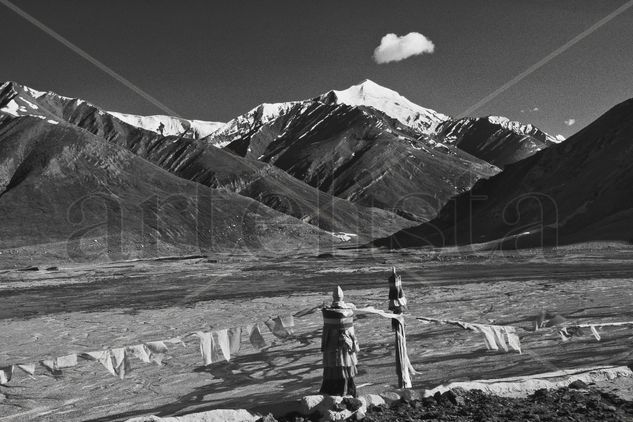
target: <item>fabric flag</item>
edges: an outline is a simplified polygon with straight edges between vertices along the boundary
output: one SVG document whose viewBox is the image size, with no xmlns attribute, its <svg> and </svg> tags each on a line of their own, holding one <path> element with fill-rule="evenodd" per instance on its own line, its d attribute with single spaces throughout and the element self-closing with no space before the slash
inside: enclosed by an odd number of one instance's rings
<svg viewBox="0 0 633 422">
<path fill-rule="evenodd" d="M 241 346 L 241 339 L 242 327 L 236 327 L 228 329 L 228 334 L 230 347 L 230 351 L 231 355 L 235 355 L 240 352 Z"/>
<path fill-rule="evenodd" d="M 400 321 L 402 323 L 404 323 L 404 317 L 402 314 L 398 314 L 390 313 L 380 310 L 377 309 L 371 306 L 368 307 L 360 308 L 355 309 L 359 312 L 364 312 L 371 313 L 382 316 L 387 318 L 396 319 Z"/>
<path fill-rule="evenodd" d="M 600 341 L 601 340 L 601 336 L 600 335 L 597 331 L 594 325 L 590 326 L 590 329 L 592 333 L 596 339 L 596 340 Z"/>
<path fill-rule="evenodd" d="M 125 347 L 121 348 L 115 348 L 110 351 L 111 355 L 113 359 L 113 365 L 115 373 L 119 376 L 120 379 L 124 379 L 126 373 L 131 372 L 131 368 Z"/>
<path fill-rule="evenodd" d="M 184 347 L 186 347 L 186 345 L 181 337 L 176 337 L 166 340 L 163 341 L 166 343 L 175 344 L 179 344 L 183 346 Z"/>
<path fill-rule="evenodd" d="M 481 332 L 484 336 L 484 341 L 486 346 L 488 350 L 494 350 L 496 351 L 500 349 L 496 343 L 494 332 L 490 326 L 481 324 L 470 324 L 475 327 L 477 331 Z"/>
<path fill-rule="evenodd" d="M 150 360 L 154 362 L 160 366 L 165 353 L 169 350 L 163 341 L 155 341 L 146 343 L 145 344 L 149 352 Z"/>
<path fill-rule="evenodd" d="M 46 368 L 54 375 L 61 375 L 61 369 L 77 366 L 77 354 L 70 354 L 65 356 L 57 357 L 51 360 L 44 360 L 39 363 Z"/>
<path fill-rule="evenodd" d="M 284 339 L 292 335 L 294 326 L 294 318 L 291 314 L 290 316 L 270 318 L 264 323 L 274 335 L 279 338 Z"/>
<path fill-rule="evenodd" d="M 146 347 L 146 346 L 142 344 L 137 344 L 139 345 L 128 346 L 127 351 L 130 355 L 135 357 L 145 363 L 151 363 L 149 352 Z"/>
<path fill-rule="evenodd" d="M 222 356 L 227 362 L 230 361 L 231 354 L 230 353 L 230 346 L 228 332 L 227 328 L 213 333 L 216 347 L 216 351 L 218 347 Z"/>
<path fill-rule="evenodd" d="M 506 333 L 503 326 L 491 326 L 491 328 L 494 334 L 495 341 L 499 347 L 500 346 L 506 353 L 508 350 L 508 346 L 505 341 L 504 337 Z"/>
<path fill-rule="evenodd" d="M 18 364 L 14 366 L 16 366 L 20 369 L 26 373 L 30 375 L 34 375 L 35 371 L 35 364 Z"/>
<path fill-rule="evenodd" d="M 56 369 L 62 369 L 76 366 L 77 364 L 77 355 L 75 354 L 71 354 L 55 358 L 54 362 L 55 364 Z"/>
<path fill-rule="evenodd" d="M 112 364 L 111 354 L 109 350 L 101 350 L 103 351 L 98 351 L 81 353 L 79 356 L 85 359 L 99 362 L 110 374 L 115 376 L 117 375 Z"/>
<path fill-rule="evenodd" d="M 200 350 L 204 365 L 207 366 L 213 363 L 212 355 L 212 351 L 213 341 L 211 335 L 212 333 L 199 331 L 193 334 L 200 339 Z"/>
<path fill-rule="evenodd" d="M 0 368 L 0 385 L 6 385 L 12 379 L 14 370 L 14 365 L 10 365 L 5 367 Z"/>
<path fill-rule="evenodd" d="M 520 343 L 520 339 L 516 333 L 516 328 L 511 326 L 504 326 L 504 328 L 507 338 L 508 342 L 508 346 L 513 350 L 517 351 L 521 354 L 522 352 Z"/>
<path fill-rule="evenodd" d="M 266 343 L 262 335 L 257 323 L 252 326 L 246 328 L 249 333 L 249 340 L 251 344 L 254 348 L 258 350 L 266 347 Z"/>
<path fill-rule="evenodd" d="M 43 366 L 50 372 L 54 375 L 58 375 L 62 372 L 55 368 L 55 365 L 54 360 L 43 360 L 39 363 Z"/>
</svg>

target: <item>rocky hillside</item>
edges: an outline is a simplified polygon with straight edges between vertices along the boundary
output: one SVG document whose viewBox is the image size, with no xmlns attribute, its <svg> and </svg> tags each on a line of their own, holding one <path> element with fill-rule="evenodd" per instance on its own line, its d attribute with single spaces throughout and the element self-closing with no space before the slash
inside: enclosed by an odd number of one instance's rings
<svg viewBox="0 0 633 422">
<path fill-rule="evenodd" d="M 504 117 L 491 116 L 483 118 L 464 118 L 442 122 L 437 129 L 435 136 L 444 142 L 455 146 L 477 157 L 502 168 L 509 164 L 522 160 L 541 150 L 560 142 L 555 138 L 543 132 L 532 125 L 511 121 Z"/>
<path fill-rule="evenodd" d="M 136 254 L 151 255 L 158 252 L 162 245 L 184 245 L 202 250 L 255 250 L 273 242 L 292 250 L 307 245 L 314 246 L 320 238 L 331 240 L 331 235 L 243 196 L 214 189 L 177 177 L 117 145 L 109 143 L 86 131 L 66 123 L 55 123 L 29 116 L 5 118 L 0 121 L 0 169 L 0 249 L 62 242 L 70 258 L 82 260 L 97 252 L 114 259 Z"/>
<path fill-rule="evenodd" d="M 211 136 L 209 142 L 221 145 L 240 156 L 272 164 L 299 179 L 320 190 L 360 205 L 378 207 L 418 221 L 431 219 L 446 201 L 454 195 L 469 189 L 475 181 L 482 177 L 488 177 L 498 172 L 497 168 L 455 147 L 436 142 L 397 120 L 372 107 L 342 104 L 333 92 L 312 100 L 267 106 L 276 112 L 266 114 L 261 106 L 229 123 L 230 127 L 242 129 L 220 135 L 221 131 Z"/>
<path fill-rule="evenodd" d="M 633 195 L 631 189 L 633 183 L 633 98 L 616 106 L 585 128 L 562 143 L 543 150 L 527 159 L 507 166 L 503 173 L 477 183 L 472 191 L 459 196 L 444 208 L 437 219 L 412 229 L 407 229 L 374 243 L 381 246 L 396 247 L 427 245 L 454 245 L 502 240 L 505 247 L 552 245 L 588 241 L 632 241 Z"/>
<path fill-rule="evenodd" d="M 162 136 L 154 131 L 146 130 L 120 120 L 113 115 L 85 101 L 71 99 L 51 93 L 41 95 L 29 88 L 10 82 L 0 93 L 6 105 L 1 109 L 7 116 L 31 116 L 51 122 L 65 122 L 87 131 L 110 143 L 116 144 L 161 167 L 175 175 L 214 188 L 220 188 L 252 198 L 274 209 L 331 232 L 341 232 L 356 235 L 359 241 L 366 241 L 390 234 L 403 228 L 411 226 L 411 222 L 381 209 L 362 207 L 328 194 L 306 184 L 277 168 L 259 161 L 240 157 L 225 150 L 214 147 L 207 142 L 180 136 Z"/>
</svg>

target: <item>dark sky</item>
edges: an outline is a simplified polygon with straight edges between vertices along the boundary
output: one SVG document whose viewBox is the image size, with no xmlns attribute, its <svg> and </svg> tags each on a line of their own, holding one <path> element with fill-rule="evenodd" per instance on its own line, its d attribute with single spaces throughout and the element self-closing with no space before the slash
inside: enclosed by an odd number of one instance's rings
<svg viewBox="0 0 633 422">
<path fill-rule="evenodd" d="M 458 114 L 623 4 L 624 0 L 501 0 L 373 1 L 369 0 L 305 1 L 254 0 L 250 1 L 74 0 L 15 0 L 14 3 L 185 117 L 225 121 L 261 103 L 309 98 L 331 89 L 342 89 L 367 78 L 397 91 L 419 104 L 453 116 Z M 535 124 L 552 134 L 570 135 L 618 102 L 633 97 L 633 7 L 477 111 L 476 115 L 497 114 Z M 15 80 L 35 88 L 83 98 L 111 110 L 141 114 L 157 114 L 160 110 L 31 24 L 0 4 L 0 37 L 4 51 L 0 66 L 0 80 Z M 372 59 L 372 52 L 386 33 L 405 34 L 412 31 L 421 32 L 435 43 L 435 52 L 392 63 L 377 65 Z M 575 118 L 576 124 L 568 127 L 562 122 Z"/>
</svg>

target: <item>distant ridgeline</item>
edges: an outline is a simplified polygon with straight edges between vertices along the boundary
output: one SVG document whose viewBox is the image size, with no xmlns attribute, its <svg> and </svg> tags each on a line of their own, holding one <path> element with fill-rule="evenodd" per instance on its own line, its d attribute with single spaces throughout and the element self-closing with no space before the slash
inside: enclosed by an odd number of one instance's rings
<svg viewBox="0 0 633 422">
<path fill-rule="evenodd" d="M 157 254 L 153 245 L 192 246 L 201 250 L 288 251 L 303 247 L 308 250 L 367 243 L 434 219 L 452 197 L 469 191 L 478 180 L 488 178 L 554 144 L 558 140 L 534 127 L 498 117 L 459 120 L 417 105 L 397 93 L 367 80 L 343 91 L 334 90 L 308 100 L 261 105 L 226 123 L 191 120 L 173 116 L 140 116 L 107 111 L 86 101 L 32 89 L 11 81 L 0 85 L 0 249 L 72 241 L 76 248 L 114 238 L 116 246 L 102 246 L 102 253 L 116 259 L 108 250 L 136 251 L 142 256 Z"/>
</svg>

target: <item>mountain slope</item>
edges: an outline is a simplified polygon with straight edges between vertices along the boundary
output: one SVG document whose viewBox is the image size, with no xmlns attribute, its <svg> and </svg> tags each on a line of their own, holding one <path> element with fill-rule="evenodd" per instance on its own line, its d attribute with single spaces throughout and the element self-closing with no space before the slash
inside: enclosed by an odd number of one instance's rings
<svg viewBox="0 0 633 422">
<path fill-rule="evenodd" d="M 29 88 L 13 83 L 0 92 L 0 101 L 12 105 L 13 115 L 29 115 L 57 122 L 67 122 L 90 132 L 111 143 L 117 144 L 158 165 L 177 176 L 215 188 L 221 188 L 247 196 L 275 209 L 328 231 L 351 233 L 359 236 L 358 240 L 365 242 L 377 237 L 381 237 L 412 225 L 410 221 L 379 209 L 361 207 L 330 195 L 309 186 L 279 169 L 261 162 L 242 158 L 221 149 L 216 148 L 204 141 L 173 136 L 161 136 L 155 132 L 144 130 L 124 122 L 82 100 L 75 100 L 49 93 L 44 97 L 34 97 Z"/>
<path fill-rule="evenodd" d="M 331 93 L 313 100 L 293 103 L 286 107 L 277 107 L 281 112 L 275 117 L 263 121 L 257 119 L 257 109 L 238 118 L 245 130 L 233 132 L 229 139 L 224 138 L 220 141 L 229 144 L 224 148 L 241 156 L 273 164 L 299 179 L 323 191 L 361 205 L 378 207 L 418 221 L 432 218 L 448 198 L 469 188 L 479 177 L 488 177 L 498 171 L 495 167 L 458 149 L 435 142 L 372 107 L 341 105 L 336 97 Z M 208 142 L 216 143 L 213 133 Z"/>
<path fill-rule="evenodd" d="M 22 246 L 63 242 L 71 259 L 85 260 L 97 255 L 119 259 L 139 254 L 150 256 L 159 254 L 162 248 L 177 248 L 181 245 L 198 250 L 260 250 L 274 244 L 276 249 L 294 250 L 303 247 L 314 247 L 320 239 L 328 241 L 333 238 L 326 233 L 237 194 L 208 188 L 174 176 L 117 145 L 110 144 L 83 130 L 65 123 L 53 124 L 34 117 L 4 117 L 0 122 L 0 236 L 0 248 L 14 248 Z"/>
<path fill-rule="evenodd" d="M 412 229 L 407 229 L 387 238 L 376 241 L 375 245 L 393 247 L 416 246 L 432 244 L 438 246 L 484 242 L 502 239 L 504 247 L 517 247 L 562 244 L 598 240 L 633 240 L 633 142 L 633 98 L 614 107 L 590 125 L 561 144 L 550 147 L 523 161 L 507 166 L 504 172 L 488 180 L 478 182 L 471 192 L 458 197 L 444 208 L 437 219 Z"/>
<path fill-rule="evenodd" d="M 507 165 L 524 159 L 543 149 L 560 142 L 560 141 L 531 125 L 512 121 L 504 117 L 494 116 L 483 118 L 465 118 L 454 120 L 448 120 L 439 124 L 435 136 L 443 142 L 454 145 L 463 150 L 475 156 L 502 168 Z"/>
</svg>

